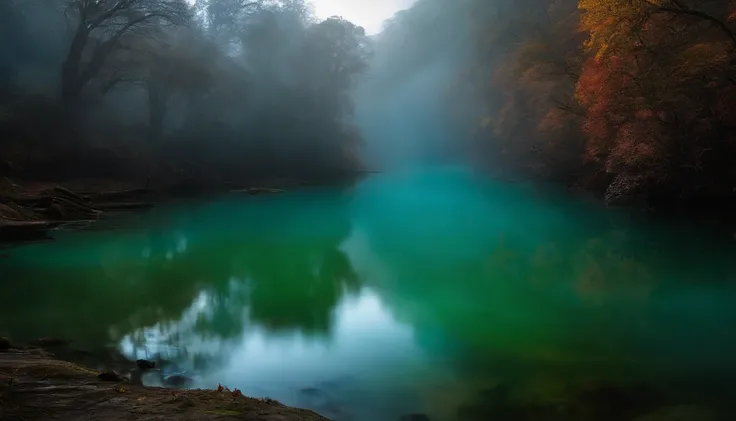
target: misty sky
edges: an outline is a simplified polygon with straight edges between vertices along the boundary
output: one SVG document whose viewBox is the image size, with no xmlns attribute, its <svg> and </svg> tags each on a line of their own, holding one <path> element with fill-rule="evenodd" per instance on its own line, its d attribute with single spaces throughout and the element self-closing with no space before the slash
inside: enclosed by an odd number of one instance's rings
<svg viewBox="0 0 736 421">
<path fill-rule="evenodd" d="M 319 18 L 324 19 L 333 16 L 340 16 L 358 25 L 363 26 L 368 34 L 374 34 L 380 32 L 383 21 L 391 17 L 398 11 L 409 7 L 416 0 L 310 0 L 314 6 L 316 14 Z"/>
</svg>

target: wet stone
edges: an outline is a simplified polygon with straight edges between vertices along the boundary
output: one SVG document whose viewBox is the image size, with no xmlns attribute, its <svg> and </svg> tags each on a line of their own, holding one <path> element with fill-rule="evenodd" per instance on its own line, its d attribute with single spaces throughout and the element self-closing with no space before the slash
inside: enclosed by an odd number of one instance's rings
<svg viewBox="0 0 736 421">
<path fill-rule="evenodd" d="M 114 371 L 109 371 L 98 374 L 98 379 L 103 381 L 118 382 L 122 382 L 124 379 L 120 374 Z"/>
<path fill-rule="evenodd" d="M 177 374 L 166 377 L 163 382 L 165 386 L 169 387 L 180 388 L 184 388 L 189 386 L 193 383 L 193 379 L 187 376 L 179 374 Z"/>
<path fill-rule="evenodd" d="M 145 370 L 154 369 L 155 367 L 155 362 L 150 361 L 142 359 L 140 359 L 136 361 L 136 363 L 137 367 L 141 370 Z"/>
</svg>

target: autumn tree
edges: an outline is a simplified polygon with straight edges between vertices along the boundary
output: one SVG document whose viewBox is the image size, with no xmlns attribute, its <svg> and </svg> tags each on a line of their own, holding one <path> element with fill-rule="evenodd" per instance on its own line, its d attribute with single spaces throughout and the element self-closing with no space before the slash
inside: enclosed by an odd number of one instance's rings
<svg viewBox="0 0 736 421">
<path fill-rule="evenodd" d="M 581 26 L 589 36 L 585 45 L 590 53 L 576 88 L 577 98 L 587 111 L 583 128 L 588 138 L 588 158 L 601 163 L 603 170 L 618 177 L 608 195 L 623 194 L 628 190 L 650 194 L 653 189 L 699 189 L 706 185 L 726 182 L 734 176 L 721 157 L 734 153 L 733 144 L 722 140 L 733 130 L 717 109 L 726 92 L 732 92 L 735 51 L 734 35 L 728 23 L 728 8 L 722 4 L 694 1 L 609 0 L 603 1 L 581 0 Z"/>
<path fill-rule="evenodd" d="M 576 124 L 582 113 L 573 97 L 574 89 L 581 63 L 581 37 L 578 31 L 579 14 L 575 2 L 567 0 L 527 0 L 520 2 L 505 1 L 490 3 L 475 1 L 469 15 L 473 37 L 476 43 L 473 56 L 468 66 L 469 80 L 475 87 L 483 108 L 479 116 L 476 146 L 488 158 L 489 166 L 495 169 L 540 177 L 569 179 L 579 173 L 581 150 L 581 136 Z"/>
</svg>

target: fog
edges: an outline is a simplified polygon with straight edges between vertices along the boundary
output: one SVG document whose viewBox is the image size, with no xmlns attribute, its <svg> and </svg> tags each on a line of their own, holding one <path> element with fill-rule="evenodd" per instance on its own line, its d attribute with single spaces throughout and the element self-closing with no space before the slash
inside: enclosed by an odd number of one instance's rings
<svg viewBox="0 0 736 421">
<path fill-rule="evenodd" d="M 458 101 L 452 90 L 458 81 L 457 77 L 467 60 L 470 42 L 467 27 L 453 20 L 453 12 L 461 11 L 460 4 L 434 0 L 417 2 L 413 7 L 399 13 L 385 24 L 384 31 L 373 38 L 375 54 L 371 67 L 359 80 L 354 95 L 357 106 L 355 119 L 365 139 L 364 158 L 367 165 L 376 169 L 389 169 L 456 160 L 460 154 L 467 128 L 457 117 Z"/>
<path fill-rule="evenodd" d="M 462 24 L 463 2 L 421 0 L 384 23 L 382 32 L 373 34 L 341 17 L 318 19 L 313 6 L 304 0 L 50 0 L 43 2 L 8 0 L 0 4 L 0 130 L 5 148 L 1 171 L 10 176 L 33 178 L 102 177 L 145 179 L 207 179 L 222 182 L 245 179 L 333 177 L 366 169 L 381 170 L 420 163 L 458 159 L 469 128 L 457 119 L 458 99 L 452 88 L 469 53 L 468 25 Z"/>
</svg>

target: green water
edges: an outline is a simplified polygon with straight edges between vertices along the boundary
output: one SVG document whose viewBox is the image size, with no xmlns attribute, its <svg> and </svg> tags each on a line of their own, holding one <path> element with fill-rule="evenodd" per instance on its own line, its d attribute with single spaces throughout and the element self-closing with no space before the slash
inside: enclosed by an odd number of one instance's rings
<svg viewBox="0 0 736 421">
<path fill-rule="evenodd" d="M 62 233 L 57 241 L 5 250 L 0 260 L 0 333 L 21 340 L 49 335 L 71 339 L 78 348 L 117 347 L 130 358 L 163 356 L 195 379 L 195 387 L 235 386 L 248 395 L 274 398 L 287 404 L 311 408 L 333 419 L 343 421 L 392 421 L 407 413 L 426 413 L 434 420 L 693 420 L 732 419 L 736 384 L 736 249 L 730 235 L 712 239 L 705 227 L 674 222 L 658 223 L 620 211 L 606 210 L 563 193 L 525 185 L 493 182 L 456 167 L 377 175 L 348 188 L 307 189 L 274 196 L 242 197 L 163 206 L 148 214 L 117 220 L 115 229 Z"/>
</svg>

